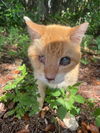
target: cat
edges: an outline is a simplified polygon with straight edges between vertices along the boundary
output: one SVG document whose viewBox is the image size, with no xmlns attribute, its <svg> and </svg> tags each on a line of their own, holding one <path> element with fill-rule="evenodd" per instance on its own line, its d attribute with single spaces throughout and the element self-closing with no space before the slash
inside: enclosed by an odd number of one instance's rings
<svg viewBox="0 0 100 133">
<path fill-rule="evenodd" d="M 39 94 L 40 92 L 40 96 L 38 99 L 40 105 L 40 109 L 42 108 L 45 96 L 45 92 L 46 86 L 49 86 L 53 88 L 65 88 L 70 85 L 72 85 L 76 83 L 78 78 L 79 68 L 81 55 L 80 48 L 80 44 L 85 33 L 87 29 L 88 25 L 88 23 L 86 22 L 78 26 L 72 27 L 65 26 L 53 24 L 54 25 L 43 25 L 37 24 L 33 22 L 27 17 L 25 15 L 24 19 L 27 25 L 28 29 L 32 42 L 28 49 L 28 56 L 30 60 L 34 70 L 34 76 L 37 80 L 38 88 Z M 65 125 L 73 130 L 77 130 L 75 129 L 79 126 L 78 125 L 74 118 L 71 118 L 69 119 L 66 114 L 66 116 L 64 119 Z M 71 125 L 69 124 L 71 119 L 73 124 Z"/>
</svg>

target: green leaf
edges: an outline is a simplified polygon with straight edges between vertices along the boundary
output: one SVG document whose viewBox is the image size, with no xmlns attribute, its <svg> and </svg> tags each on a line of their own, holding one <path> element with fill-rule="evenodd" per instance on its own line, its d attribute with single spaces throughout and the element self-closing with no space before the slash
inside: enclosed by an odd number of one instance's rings
<svg viewBox="0 0 100 133">
<path fill-rule="evenodd" d="M 11 116 L 12 115 L 15 113 L 15 109 L 12 110 L 7 112 L 7 115 Z"/>
<path fill-rule="evenodd" d="M 79 82 L 75 84 L 72 86 L 74 87 L 79 87 L 81 83 Z M 77 88 L 77 89 L 78 89 L 79 88 Z"/>
<path fill-rule="evenodd" d="M 14 56 L 18 53 L 15 51 L 8 51 L 8 54 L 12 56 Z"/>
<path fill-rule="evenodd" d="M 11 82 L 7 82 L 9 83 L 2 89 L 7 90 L 11 90 L 15 88 L 16 86 L 16 84 Z"/>
<path fill-rule="evenodd" d="M 74 108 L 73 107 L 70 111 L 71 114 L 75 116 L 77 114 L 77 110 Z"/>
<path fill-rule="evenodd" d="M 3 101 L 7 102 L 7 97 L 4 93 L 4 95 L 0 96 L 0 101 Z"/>
<path fill-rule="evenodd" d="M 58 105 L 64 105 L 65 102 L 63 98 L 58 98 L 56 101 Z"/>
<path fill-rule="evenodd" d="M 60 89 L 61 95 L 61 96 L 65 96 L 66 94 L 65 93 L 65 89 L 63 88 Z"/>
<path fill-rule="evenodd" d="M 100 115 L 96 117 L 96 126 L 100 127 Z"/>
<path fill-rule="evenodd" d="M 85 99 L 80 95 L 76 95 L 75 100 L 76 102 L 80 103 L 84 103 L 85 101 Z"/>
<path fill-rule="evenodd" d="M 74 95 L 78 92 L 78 88 L 74 88 L 70 90 L 71 95 Z"/>
<path fill-rule="evenodd" d="M 100 108 L 98 108 L 94 111 L 93 115 L 96 116 L 100 115 Z"/>
<path fill-rule="evenodd" d="M 60 90 L 56 90 L 53 92 L 51 92 L 51 95 L 57 97 L 61 95 L 61 94 Z"/>
<path fill-rule="evenodd" d="M 71 107 L 75 102 L 74 97 L 76 96 L 71 95 L 69 98 L 67 104 L 68 102 Z"/>
<path fill-rule="evenodd" d="M 62 106 L 58 108 L 57 112 L 58 116 L 62 119 L 66 116 L 67 110 L 64 106 Z"/>
<path fill-rule="evenodd" d="M 70 103 L 66 101 L 65 104 L 66 109 L 70 110 L 72 106 Z"/>
<path fill-rule="evenodd" d="M 82 64 L 86 65 L 89 64 L 89 60 L 85 58 L 83 58 L 80 60 Z"/>
</svg>

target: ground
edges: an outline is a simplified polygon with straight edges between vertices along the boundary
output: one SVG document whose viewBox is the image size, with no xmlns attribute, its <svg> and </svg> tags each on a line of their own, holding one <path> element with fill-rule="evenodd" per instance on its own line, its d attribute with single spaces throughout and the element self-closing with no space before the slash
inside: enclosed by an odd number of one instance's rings
<svg viewBox="0 0 100 133">
<path fill-rule="evenodd" d="M 48 105 L 44 104 L 44 107 L 42 111 L 38 114 L 32 117 L 30 117 L 26 114 L 22 119 L 18 119 L 13 116 L 8 117 L 6 114 L 7 110 L 13 107 L 12 103 L 9 103 L 9 105 L 6 105 L 7 107 L 2 103 L 0 103 L 0 133 L 74 133 L 64 127 L 64 123 L 58 118 L 57 117 L 55 123 L 54 120 L 55 114 L 53 110 L 49 109 Z M 79 93 L 85 97 L 88 98 L 95 98 L 97 106 L 100 106 L 100 82 L 99 80 L 100 76 L 100 69 L 99 71 L 100 66 L 99 63 L 91 63 L 87 65 L 82 65 L 80 66 L 79 81 L 82 81 L 82 83 L 79 89 Z M 18 66 L 22 63 L 22 60 L 18 59 L 16 59 L 13 61 L 5 57 L 6 58 L 1 58 L 0 63 L 0 97 L 3 93 L 3 88 L 9 80 L 11 80 L 15 78 L 17 74 L 17 70 Z M 94 123 L 94 120 L 90 117 L 89 112 L 90 110 L 85 105 L 81 107 L 86 110 L 78 116 L 76 118 L 80 125 L 78 130 L 74 132 L 81 133 L 99 133 L 99 128 L 96 127 Z"/>
</svg>

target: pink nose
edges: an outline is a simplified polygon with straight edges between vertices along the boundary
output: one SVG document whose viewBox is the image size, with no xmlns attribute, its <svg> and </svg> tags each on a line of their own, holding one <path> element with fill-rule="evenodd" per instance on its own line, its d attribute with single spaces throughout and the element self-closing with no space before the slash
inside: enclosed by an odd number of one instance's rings
<svg viewBox="0 0 100 133">
<path fill-rule="evenodd" d="M 46 76 L 46 79 L 49 81 L 55 80 L 55 77 L 50 77 Z"/>
</svg>

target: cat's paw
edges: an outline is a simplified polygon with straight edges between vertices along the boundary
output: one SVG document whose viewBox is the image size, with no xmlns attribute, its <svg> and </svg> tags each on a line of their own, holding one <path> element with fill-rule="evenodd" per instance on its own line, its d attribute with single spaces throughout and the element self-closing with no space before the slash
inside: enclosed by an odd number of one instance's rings
<svg viewBox="0 0 100 133">
<path fill-rule="evenodd" d="M 63 119 L 65 126 L 66 124 L 66 127 L 72 131 L 73 131 L 77 130 L 78 126 L 79 126 L 77 121 L 76 121 L 75 117 L 69 116 L 70 117 L 66 117 Z"/>
</svg>

